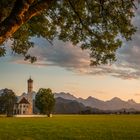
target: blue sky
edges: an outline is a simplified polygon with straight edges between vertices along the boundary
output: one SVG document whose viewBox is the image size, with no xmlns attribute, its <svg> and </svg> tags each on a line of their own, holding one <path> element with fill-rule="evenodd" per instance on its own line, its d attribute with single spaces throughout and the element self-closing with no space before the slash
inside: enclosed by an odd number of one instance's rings
<svg viewBox="0 0 140 140">
<path fill-rule="evenodd" d="M 47 88 L 51 88 L 55 92 L 69 92 L 75 96 L 80 97 L 87 98 L 88 96 L 92 96 L 103 100 L 107 100 L 117 96 L 125 100 L 131 99 L 132 98 L 138 102 L 140 102 L 140 15 L 140 10 L 138 10 L 135 18 L 133 22 L 138 28 L 137 33 L 133 36 L 133 40 L 129 42 L 123 42 L 123 47 L 117 51 L 117 60 L 114 64 L 110 65 L 95 67 L 89 67 L 90 62 L 89 53 L 88 51 L 83 51 L 79 48 L 74 46 L 69 42 L 64 43 L 58 40 L 54 41 L 52 46 L 45 39 L 39 38 L 33 38 L 35 43 L 35 47 L 29 51 L 30 53 L 37 56 L 38 60 L 36 63 L 32 64 L 25 62 L 23 57 L 19 56 L 14 56 L 9 54 L 5 57 L 0 58 L 0 89 L 4 88 L 8 88 L 12 89 L 19 95 L 23 92 L 27 92 L 27 80 L 31 74 L 34 84 L 34 90 L 37 91 L 40 87 Z"/>
</svg>

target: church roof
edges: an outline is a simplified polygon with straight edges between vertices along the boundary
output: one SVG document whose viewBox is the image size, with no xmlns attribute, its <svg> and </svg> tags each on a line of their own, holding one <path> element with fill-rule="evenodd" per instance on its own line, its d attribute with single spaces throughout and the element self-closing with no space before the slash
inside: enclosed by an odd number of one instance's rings
<svg viewBox="0 0 140 140">
<path fill-rule="evenodd" d="M 24 96 L 19 102 L 19 104 L 30 104 L 26 98 Z"/>
<path fill-rule="evenodd" d="M 28 80 L 28 82 L 33 82 L 33 79 L 32 81 L 31 76 Z"/>
</svg>

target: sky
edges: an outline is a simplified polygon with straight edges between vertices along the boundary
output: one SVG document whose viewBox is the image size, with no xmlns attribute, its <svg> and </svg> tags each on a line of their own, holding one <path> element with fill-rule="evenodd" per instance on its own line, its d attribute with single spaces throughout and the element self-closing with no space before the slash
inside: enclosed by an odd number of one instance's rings
<svg viewBox="0 0 140 140">
<path fill-rule="evenodd" d="M 38 60 L 36 63 L 32 64 L 25 62 L 23 57 L 15 55 L 8 54 L 7 56 L 0 58 L 0 89 L 9 88 L 13 90 L 18 95 L 22 94 L 23 92 L 27 92 L 27 79 L 31 76 L 34 81 L 34 91 L 38 91 L 39 88 L 51 88 L 53 92 L 68 92 L 72 94 L 77 97 L 87 98 L 88 96 L 92 96 L 99 99 L 104 100 L 109 100 L 114 97 L 118 97 L 124 100 L 133 99 L 140 104 L 140 9 L 138 9 L 136 16 L 132 22 L 137 26 L 137 30 L 136 34 L 132 37 L 132 41 L 127 42 L 123 41 L 123 45 L 116 53 L 117 61 L 111 65 L 100 66 L 96 67 L 90 67 L 90 60 L 88 51 L 83 51 L 79 48 L 73 45 L 69 42 L 65 43 L 56 39 L 51 46 L 45 39 L 41 38 L 33 38 L 35 43 L 35 47 L 29 51 L 30 53 L 37 56 Z"/>
</svg>

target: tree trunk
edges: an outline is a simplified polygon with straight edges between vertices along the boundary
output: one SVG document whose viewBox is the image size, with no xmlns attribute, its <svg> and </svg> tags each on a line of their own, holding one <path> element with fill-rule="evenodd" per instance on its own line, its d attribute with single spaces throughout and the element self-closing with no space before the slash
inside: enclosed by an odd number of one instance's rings
<svg viewBox="0 0 140 140">
<path fill-rule="evenodd" d="M 37 3 L 33 5 L 31 4 L 35 1 L 33 0 L 17 0 L 15 3 L 15 4 L 12 10 L 10 15 L 2 22 L 0 24 L 0 44 L 1 44 L 7 39 L 11 37 L 12 37 L 12 36 L 22 25 L 23 24 L 29 20 L 34 16 L 35 16 L 45 9 L 47 10 L 51 4 L 51 2 L 54 0 L 42 0 Z"/>
</svg>

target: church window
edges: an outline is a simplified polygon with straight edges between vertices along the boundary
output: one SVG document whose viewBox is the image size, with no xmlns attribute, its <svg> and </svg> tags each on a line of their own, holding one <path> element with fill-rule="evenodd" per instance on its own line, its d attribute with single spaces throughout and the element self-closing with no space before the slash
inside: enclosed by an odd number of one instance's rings
<svg viewBox="0 0 140 140">
<path fill-rule="evenodd" d="M 20 110 L 18 108 L 18 114 L 20 114 Z"/>
<path fill-rule="evenodd" d="M 16 108 L 14 111 L 14 114 L 16 114 Z"/>
</svg>

